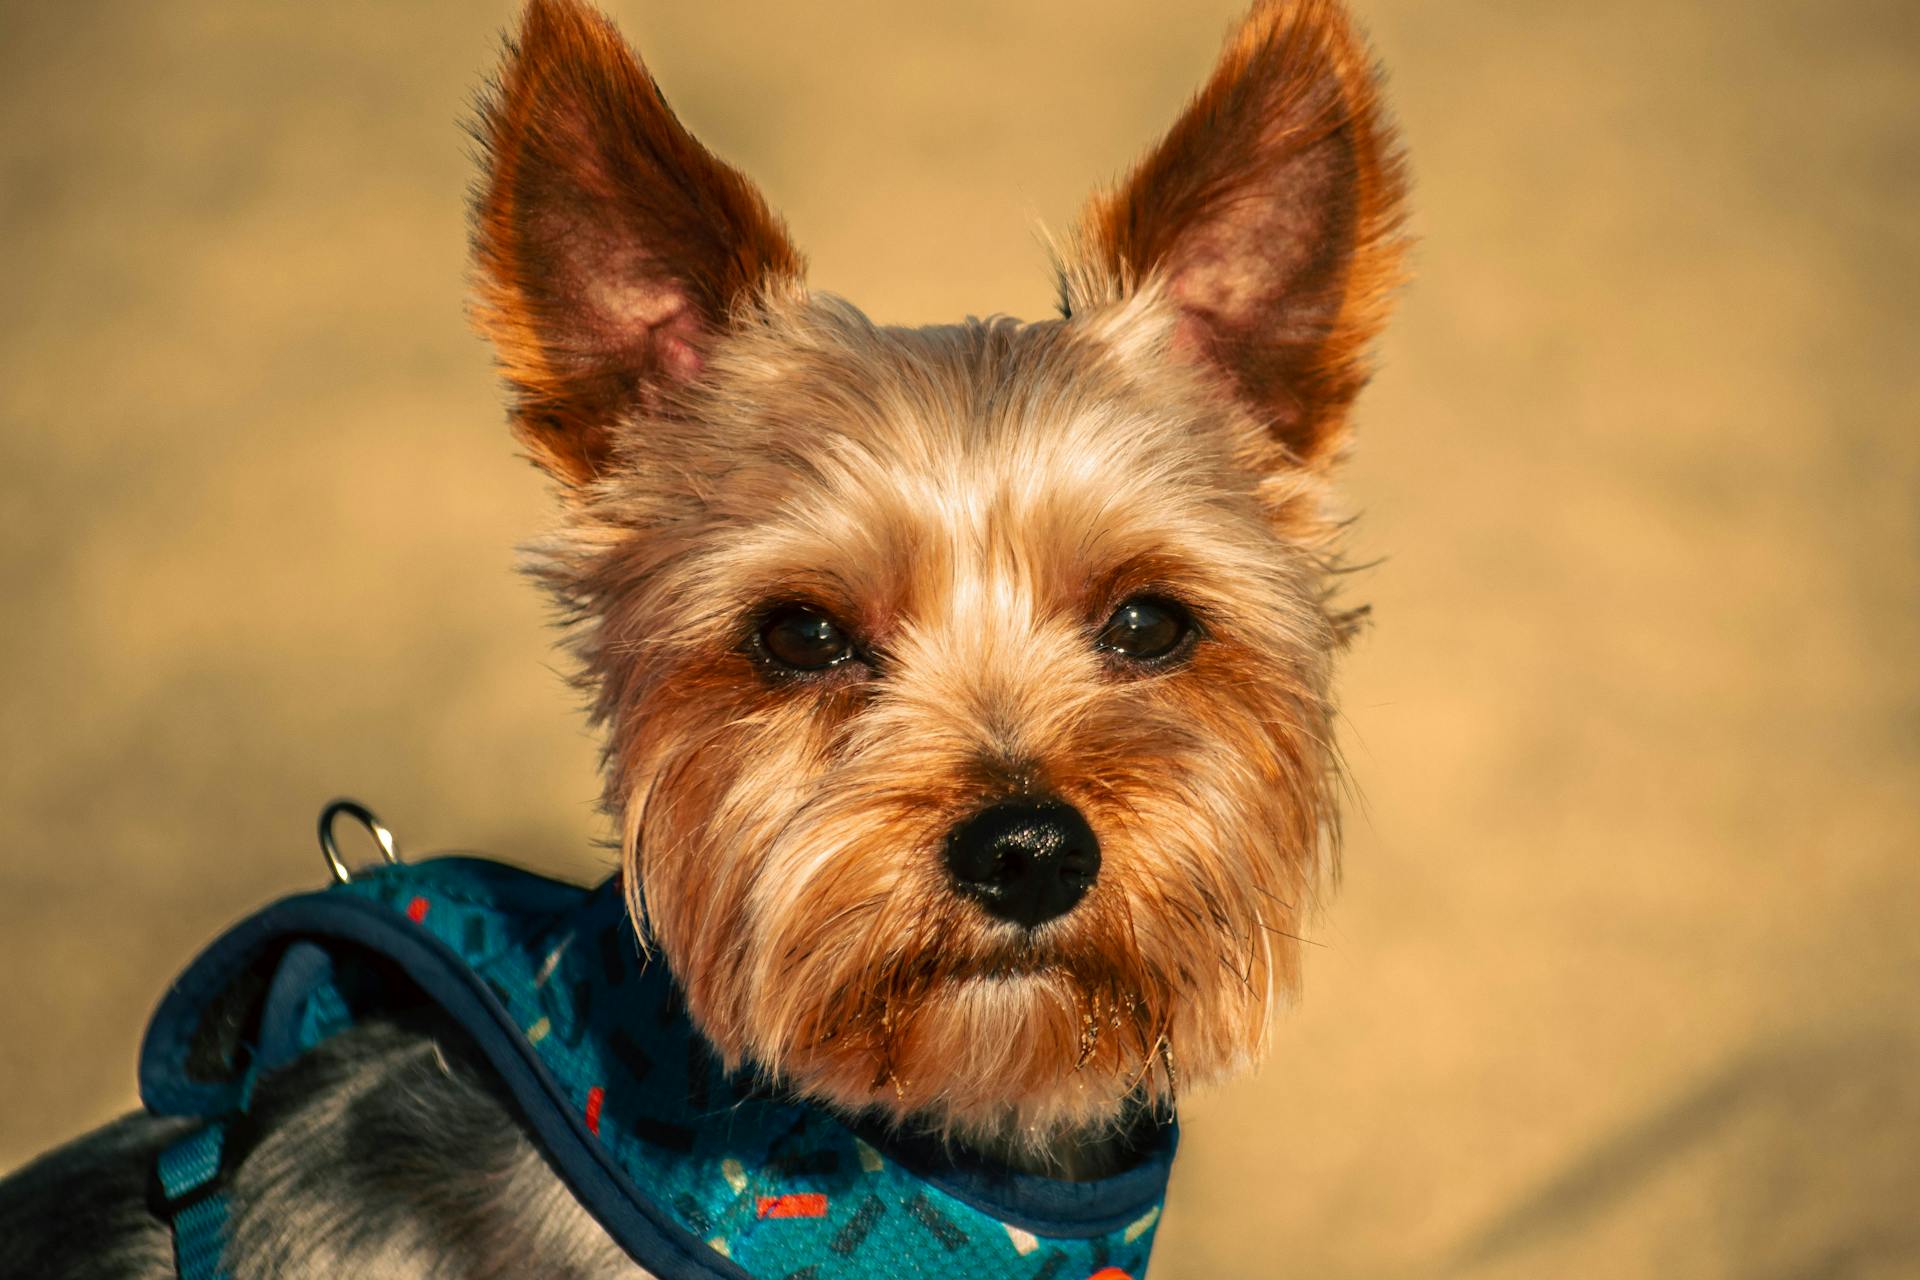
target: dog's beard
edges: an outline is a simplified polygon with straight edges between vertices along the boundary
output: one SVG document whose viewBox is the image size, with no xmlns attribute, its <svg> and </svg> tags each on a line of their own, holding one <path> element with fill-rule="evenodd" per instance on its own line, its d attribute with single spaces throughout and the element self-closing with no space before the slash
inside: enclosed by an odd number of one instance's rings
<svg viewBox="0 0 1920 1280">
<path fill-rule="evenodd" d="M 1031 930 L 994 919 L 952 888 L 938 853 L 943 834 L 981 800 L 978 783 L 927 734 L 919 748 L 893 724 L 822 736 L 802 730 L 800 709 L 689 722 L 681 740 L 658 703 L 627 807 L 634 904 L 681 977 L 693 1016 L 729 1065 L 759 1070 L 817 1101 L 984 1145 L 1047 1145 L 1115 1125 L 1138 1106 L 1169 1107 L 1178 1089 L 1243 1070 L 1262 1048 L 1275 995 L 1293 988 L 1298 938 L 1321 862 L 1327 774 L 1308 737 L 1288 733 L 1278 753 L 1269 721 L 1240 715 L 1244 735 L 1201 737 L 1131 715 L 1126 733 L 1158 741 L 1159 755 L 1112 743 L 1101 785 L 1077 788 L 1058 770 L 1052 785 L 1085 812 L 1105 851 L 1100 879 L 1071 912 Z M 890 711 L 845 706 L 841 726 Z"/>
</svg>

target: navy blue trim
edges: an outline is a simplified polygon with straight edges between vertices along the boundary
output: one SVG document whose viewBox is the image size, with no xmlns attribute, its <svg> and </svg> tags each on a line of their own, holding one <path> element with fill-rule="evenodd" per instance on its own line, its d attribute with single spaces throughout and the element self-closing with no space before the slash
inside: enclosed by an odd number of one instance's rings
<svg viewBox="0 0 1920 1280">
<path fill-rule="evenodd" d="M 205 950 L 162 1000 L 142 1047 L 140 1082 L 141 1098 L 151 1112 L 175 1115 L 217 1115 L 232 1096 L 231 1084 L 190 1083 L 178 1069 L 202 1004 L 278 940 L 291 936 L 325 937 L 369 948 L 392 961 L 468 1032 L 499 1075 L 554 1168 L 588 1210 L 632 1258 L 662 1280 L 754 1280 L 747 1271 L 713 1251 L 642 1198 L 636 1200 L 609 1152 L 591 1134 L 522 1032 L 466 961 L 437 939 L 374 901 L 324 891 L 285 899 L 234 927 Z M 515 872 L 548 889 L 564 889 L 555 904 L 562 907 L 578 902 L 580 891 Z"/>
<path fill-rule="evenodd" d="M 1047 1238 L 1092 1238 L 1127 1226 L 1164 1201 L 1178 1140 L 1178 1126 L 1170 1121 L 1154 1125 L 1133 1166 L 1101 1179 L 1077 1181 L 1015 1171 L 927 1139 L 862 1131 L 861 1136 L 883 1155 L 916 1176 L 968 1205 L 1008 1224 Z"/>
</svg>

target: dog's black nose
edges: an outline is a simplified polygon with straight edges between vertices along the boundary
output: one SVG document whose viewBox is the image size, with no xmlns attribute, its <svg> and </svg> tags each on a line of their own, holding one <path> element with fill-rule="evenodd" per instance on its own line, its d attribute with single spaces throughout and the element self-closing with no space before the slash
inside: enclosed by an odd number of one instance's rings
<svg viewBox="0 0 1920 1280">
<path fill-rule="evenodd" d="M 957 826 L 949 836 L 945 858 L 957 889 L 996 916 L 1031 929 L 1064 914 L 1077 904 L 1097 878 L 1101 861 L 1098 840 L 1078 810 L 1060 801 L 1015 800 L 991 806 Z"/>
</svg>

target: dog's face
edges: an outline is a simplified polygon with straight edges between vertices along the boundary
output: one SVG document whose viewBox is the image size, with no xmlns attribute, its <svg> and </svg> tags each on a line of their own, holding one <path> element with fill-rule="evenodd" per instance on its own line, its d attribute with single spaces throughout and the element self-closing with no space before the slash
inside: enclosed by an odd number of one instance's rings
<svg viewBox="0 0 1920 1280">
<path fill-rule="evenodd" d="M 689 137 L 608 23 L 567 0 L 535 0 L 480 124 L 489 166 L 475 209 L 482 319 L 518 392 L 517 432 L 562 486 L 566 523 L 544 548 L 539 569 L 565 602 L 608 743 L 607 801 L 622 824 L 629 891 L 713 1044 L 834 1105 L 893 1114 L 964 1136 L 1049 1140 L 1247 1063 L 1261 1044 L 1272 997 L 1295 978 L 1297 935 L 1332 854 L 1330 664 L 1345 628 L 1328 601 L 1327 477 L 1395 269 L 1398 179 L 1363 50 L 1330 2 L 1271 3 L 1256 9 L 1190 111 L 1128 180 L 1091 207 L 1061 266 L 1063 317 L 912 330 L 877 326 L 843 301 L 807 293 L 783 228 L 748 184 Z"/>
</svg>

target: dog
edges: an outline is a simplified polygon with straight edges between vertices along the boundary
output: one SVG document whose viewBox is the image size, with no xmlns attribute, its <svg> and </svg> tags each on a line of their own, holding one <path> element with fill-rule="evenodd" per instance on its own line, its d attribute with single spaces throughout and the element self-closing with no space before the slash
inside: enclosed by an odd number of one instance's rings
<svg viewBox="0 0 1920 1280">
<path fill-rule="evenodd" d="M 1402 275 L 1404 171 L 1368 51 L 1336 0 L 1259 0 L 1167 136 L 1056 245 L 1059 316 L 898 329 L 804 285 L 802 257 L 756 188 L 694 140 L 610 22 L 576 0 L 531 0 L 478 116 L 483 171 L 473 202 L 476 317 L 511 387 L 513 433 L 558 493 L 558 528 L 535 548 L 534 573 L 557 597 L 605 745 L 605 798 L 621 851 L 606 982 L 660 973 L 661 1022 L 683 1027 L 694 1065 L 678 1080 L 736 1129 L 778 1113 L 849 1134 L 851 1159 L 788 1160 L 779 1174 L 828 1190 L 783 1193 L 763 1170 L 713 1163 L 712 1200 L 655 1203 L 623 1237 L 584 1149 L 622 1131 L 619 1091 L 590 1086 L 562 1123 L 533 1119 L 482 1025 L 429 998 L 393 1002 L 247 1077 L 237 1120 L 189 1195 L 167 1163 L 204 1125 L 152 1106 L 32 1163 L 0 1186 L 0 1273 L 18 1277 L 774 1275 L 776 1222 L 808 1219 L 862 1175 L 930 1178 L 888 1217 L 860 1208 L 793 1277 L 862 1274 L 844 1240 L 900 1226 L 876 1274 L 1139 1276 L 1157 1212 L 1054 1236 L 989 1209 L 990 1187 L 1038 1182 L 1055 1202 L 1169 1158 L 1175 1094 L 1241 1073 L 1259 1058 L 1275 1007 L 1297 987 L 1301 929 L 1334 880 L 1339 824 L 1331 670 L 1363 616 L 1334 598 L 1342 520 L 1332 487 L 1375 336 Z M 522 977 L 495 984 L 498 1010 L 547 991 L 587 949 L 568 935 Z M 403 914 L 439 925 L 449 882 L 395 869 Z M 277 991 L 297 952 L 347 989 L 311 912 L 278 954 Z M 199 1191 L 217 1185 L 220 1225 L 212 1245 L 184 1243 Z M 634 1081 L 664 1056 L 648 1027 L 613 1027 L 642 1057 Z M 537 1042 L 550 1021 L 533 1003 L 518 1029 Z M 498 923 L 481 904 L 463 927 L 478 937 Z"/>
</svg>

